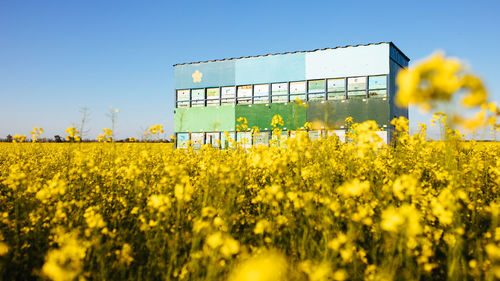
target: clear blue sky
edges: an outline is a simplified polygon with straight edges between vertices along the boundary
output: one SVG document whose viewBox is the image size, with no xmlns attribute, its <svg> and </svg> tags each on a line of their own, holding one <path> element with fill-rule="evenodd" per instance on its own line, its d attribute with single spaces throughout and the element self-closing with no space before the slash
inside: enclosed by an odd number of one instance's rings
<svg viewBox="0 0 500 281">
<path fill-rule="evenodd" d="M 173 64 L 194 61 L 340 46 L 385 41 L 392 41 L 415 62 L 428 56 L 436 50 L 443 50 L 449 55 L 458 57 L 468 62 L 472 70 L 485 80 L 493 100 L 500 101 L 500 15 L 500 0 L 461 1 L 265 1 L 154 1 L 96 0 L 46 1 L 0 0 L 0 136 L 4 137 L 8 134 L 29 134 L 33 126 L 42 126 L 46 132 L 43 136 L 65 135 L 65 128 L 79 122 L 81 106 L 90 107 L 90 137 L 95 138 L 100 129 L 111 126 L 107 113 L 110 106 L 120 109 L 117 125 L 118 137 L 139 136 L 149 125 L 164 124 L 169 136 L 173 131 Z M 412 126 L 428 119 L 411 108 L 410 119 Z"/>
</svg>

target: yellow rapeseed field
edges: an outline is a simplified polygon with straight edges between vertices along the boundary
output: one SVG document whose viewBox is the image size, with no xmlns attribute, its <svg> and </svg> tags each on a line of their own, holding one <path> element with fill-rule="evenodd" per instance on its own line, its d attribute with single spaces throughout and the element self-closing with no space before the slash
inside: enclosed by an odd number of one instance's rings
<svg viewBox="0 0 500 281">
<path fill-rule="evenodd" d="M 112 132 L 105 129 L 99 139 L 105 143 L 0 143 L 0 279 L 9 280 L 49 279 L 56 280 L 312 280 L 500 280 L 500 145 L 461 141 L 460 133 L 448 126 L 458 124 L 473 128 L 486 123 L 495 126 L 498 108 L 489 100 L 480 80 L 464 70 L 459 62 L 438 55 L 400 75 L 398 81 L 401 90 L 398 100 L 401 105 L 415 104 L 431 110 L 440 102 L 448 101 L 456 91 L 464 95 L 461 106 L 478 110 L 475 116 L 463 116 L 457 113 L 435 114 L 433 121 L 444 129 L 444 141 L 428 141 L 425 125 L 415 135 L 408 134 L 408 120 L 402 118 L 392 121 L 398 139 L 388 146 L 377 135 L 378 126 L 372 121 L 350 125 L 349 142 L 343 143 L 334 136 L 312 142 L 304 131 L 285 141 L 275 142 L 269 147 L 242 148 L 236 143 L 233 149 L 219 150 L 206 145 L 200 149 L 173 149 L 171 144 L 112 143 Z M 68 133 L 73 141 L 78 141 L 78 133 L 70 129 Z M 279 127 L 281 117 L 275 115 L 272 126 Z M 163 130 L 158 126 L 154 126 L 152 135 Z M 44 132 L 36 127 L 34 138 Z"/>
</svg>

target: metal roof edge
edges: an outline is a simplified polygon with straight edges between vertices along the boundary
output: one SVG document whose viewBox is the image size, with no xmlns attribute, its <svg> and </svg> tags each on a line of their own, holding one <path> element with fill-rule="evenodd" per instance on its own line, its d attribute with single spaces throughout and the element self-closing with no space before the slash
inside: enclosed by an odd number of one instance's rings
<svg viewBox="0 0 500 281">
<path fill-rule="evenodd" d="M 408 60 L 409 63 L 410 59 L 410 58 L 403 53 L 392 41 L 387 43 L 391 44 L 389 45 L 391 46 L 396 50 L 405 58 Z"/>
<path fill-rule="evenodd" d="M 270 56 L 290 54 L 303 53 L 308 53 L 318 51 L 331 50 L 336 49 L 356 47 L 370 46 L 375 45 L 388 44 L 396 49 L 400 53 L 409 61 L 410 60 L 393 42 L 389 41 L 390 42 L 385 42 L 373 43 L 353 45 L 339 46 L 331 48 L 328 47 L 326 48 L 311 50 L 302 51 L 286 52 L 277 53 L 271 54 L 272 53 L 262 55 L 246 56 L 235 58 L 237 57 L 222 59 L 215 59 L 195 62 L 179 63 L 173 65 L 174 67 L 180 65 L 184 65 L 204 63 L 222 61 L 228 61 L 249 58 L 253 58 L 257 57 Z"/>
</svg>

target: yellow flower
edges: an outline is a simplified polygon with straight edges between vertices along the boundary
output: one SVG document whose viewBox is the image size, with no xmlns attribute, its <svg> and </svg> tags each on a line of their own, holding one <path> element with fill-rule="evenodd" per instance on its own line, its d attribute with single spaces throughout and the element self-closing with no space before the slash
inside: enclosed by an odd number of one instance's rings
<svg viewBox="0 0 500 281">
<path fill-rule="evenodd" d="M 191 201 L 192 195 L 194 190 L 190 183 L 188 182 L 184 184 L 179 183 L 175 185 L 174 190 L 175 198 L 176 196 L 177 200 L 183 202 L 181 201 L 187 202 Z"/>
<path fill-rule="evenodd" d="M 334 280 L 341 281 L 346 280 L 348 277 L 348 275 L 346 271 L 341 269 L 342 270 L 338 270 L 334 273 L 333 278 Z"/>
<path fill-rule="evenodd" d="M 247 131 L 249 130 L 248 125 L 247 119 L 244 117 L 239 117 L 237 120 L 237 122 L 240 124 L 237 124 L 237 131 L 243 131 L 241 132 Z"/>
<path fill-rule="evenodd" d="M 234 255 L 238 253 L 240 248 L 240 245 L 238 241 L 230 237 L 226 237 L 224 240 L 224 242 L 220 250 L 223 256 L 227 258 L 229 258 Z"/>
<path fill-rule="evenodd" d="M 329 264 L 325 262 L 319 264 L 315 264 L 313 263 L 309 260 L 302 262 L 299 265 L 299 269 L 308 275 L 308 280 L 313 281 L 324 281 L 329 280 L 332 276 L 332 265 Z M 338 280 L 340 279 L 336 279 L 334 280 Z"/>
<path fill-rule="evenodd" d="M 254 233 L 257 234 L 264 234 L 270 227 L 270 225 L 268 221 L 263 219 L 261 220 L 259 220 L 254 229 Z"/>
<path fill-rule="evenodd" d="M 398 198 L 400 200 L 404 200 L 407 196 L 411 196 L 415 195 L 417 188 L 417 181 L 415 176 L 413 175 L 402 175 L 402 176 L 396 179 L 393 186 L 393 192 L 394 196 Z"/>
<path fill-rule="evenodd" d="M 106 225 L 105 221 L 103 219 L 102 215 L 98 213 L 98 208 L 96 207 L 90 207 L 85 210 L 84 217 L 88 227 L 91 229 L 98 228 L 96 229 L 101 229 L 105 227 Z"/>
<path fill-rule="evenodd" d="M 347 237 L 345 234 L 341 233 L 339 233 L 336 238 L 332 240 L 328 243 L 328 247 L 335 251 L 339 251 L 339 250 L 347 241 Z"/>
<path fill-rule="evenodd" d="M 275 115 L 274 115 L 271 121 L 271 126 L 275 128 L 280 127 L 278 126 L 283 126 L 284 124 L 284 122 L 281 116 L 282 115 L 277 114 Z"/>
<path fill-rule="evenodd" d="M 75 232 L 66 233 L 64 232 L 59 232 L 56 236 L 56 240 L 60 248 L 49 250 L 45 258 L 45 262 L 42 268 L 42 274 L 54 281 L 70 281 L 82 275 L 83 271 L 83 260 L 85 257 L 87 248 L 84 241 L 79 240 Z"/>
<path fill-rule="evenodd" d="M 438 197 L 432 198 L 431 203 L 431 208 L 432 214 L 438 218 L 440 224 L 445 225 L 450 225 L 453 221 L 453 209 L 455 205 L 455 200 L 454 202 L 453 196 L 450 190 L 446 189 L 441 192 Z"/>
<path fill-rule="evenodd" d="M 397 82 L 399 89 L 396 98 L 398 105 L 407 107 L 411 103 L 418 105 L 423 109 L 428 110 L 433 107 L 432 102 L 440 100 L 449 101 L 451 97 L 462 85 L 460 77 L 460 73 L 463 71 L 463 67 L 457 59 L 445 59 L 443 54 L 437 53 L 427 60 L 410 69 L 404 69 L 400 71 L 397 78 Z"/>
<path fill-rule="evenodd" d="M 408 236 L 413 237 L 421 233 L 422 229 L 420 223 L 421 215 L 415 207 L 405 203 L 401 207 L 397 208 L 391 206 L 384 210 L 382 214 L 381 228 L 386 231 L 396 233 L 403 232 L 407 234 Z"/>
<path fill-rule="evenodd" d="M 2 242 L 0 242 L 0 256 L 2 256 L 8 253 L 9 249 L 9 247 L 7 246 L 8 245 Z"/>
<path fill-rule="evenodd" d="M 36 198 L 43 202 L 44 203 L 55 200 L 66 192 L 66 184 L 64 180 L 60 179 L 62 175 L 58 173 L 54 175 L 54 177 L 50 180 L 48 180 L 46 184 L 36 192 Z"/>
<path fill-rule="evenodd" d="M 272 251 L 264 251 L 264 252 L 256 255 L 243 262 L 236 267 L 230 275 L 229 281 L 276 281 L 285 280 L 287 269 L 287 263 L 284 257 L 276 252 Z"/>
<path fill-rule="evenodd" d="M 99 134 L 97 138 L 96 139 L 100 142 L 112 142 L 113 138 L 113 133 L 111 129 L 107 128 L 104 128 L 102 129 L 103 133 Z"/>
<path fill-rule="evenodd" d="M 307 109 L 308 105 L 307 103 L 304 103 L 304 101 L 298 97 L 296 97 L 294 101 L 296 102 L 298 106 L 306 107 Z"/>
<path fill-rule="evenodd" d="M 477 77 L 473 75 L 469 74 L 463 77 L 462 83 L 463 83 L 462 87 L 469 90 L 468 94 L 462 99 L 463 106 L 470 107 L 480 106 L 486 103 L 488 95 L 484 86 L 481 80 Z"/>
<path fill-rule="evenodd" d="M 399 213 L 397 209 L 391 206 L 382 213 L 382 217 L 381 228 L 384 230 L 391 232 L 398 232 L 400 227 L 404 224 L 405 220 L 403 216 Z"/>
<path fill-rule="evenodd" d="M 32 141 L 35 142 L 37 142 L 39 137 L 40 137 L 43 132 L 44 132 L 43 129 L 38 127 L 34 127 L 32 132 L 30 133 L 32 137 Z"/>
<path fill-rule="evenodd" d="M 481 79 L 467 71 L 460 61 L 450 58 L 445 58 L 442 53 L 438 53 L 425 61 L 411 68 L 401 70 L 398 75 L 397 82 L 399 88 L 396 98 L 396 103 L 400 106 L 408 107 L 410 103 L 414 104 L 426 111 L 434 109 L 443 102 L 450 102 L 456 94 L 464 95 L 461 101 L 461 106 L 468 108 L 483 108 L 487 105 L 488 94 Z M 458 124 L 462 124 L 471 129 L 483 126 L 485 118 L 485 114 L 480 114 L 468 119 L 464 115 L 464 109 L 458 109 L 451 114 L 452 120 Z"/>
<path fill-rule="evenodd" d="M 74 127 L 69 127 L 66 129 L 66 133 L 69 135 L 66 138 L 67 141 L 73 142 L 77 142 L 81 140 L 80 136 L 80 132 Z"/>
<path fill-rule="evenodd" d="M 210 235 L 206 238 L 206 243 L 210 248 L 214 249 L 222 245 L 223 243 L 222 234 L 221 232 L 217 232 Z"/>
<path fill-rule="evenodd" d="M 163 126 L 164 125 L 155 124 L 157 125 L 151 126 L 149 127 L 148 132 L 149 134 L 154 135 L 161 135 L 159 134 L 164 133 Z"/>
<path fill-rule="evenodd" d="M 395 118 L 391 121 L 391 125 L 393 125 L 394 126 L 396 131 L 401 132 L 408 132 L 409 130 L 409 120 L 403 116 L 398 117 L 400 118 Z"/>
<path fill-rule="evenodd" d="M 15 134 L 12 140 L 15 143 L 21 143 L 25 141 L 26 140 L 26 136 L 25 135 L 21 135 Z"/>
<path fill-rule="evenodd" d="M 353 180 L 345 183 L 341 186 L 338 188 L 338 192 L 343 195 L 347 197 L 353 197 L 360 196 L 364 193 L 369 191 L 370 185 L 370 183 L 365 181 L 363 182 L 356 178 L 356 179 Z"/>
<path fill-rule="evenodd" d="M 485 248 L 486 252 L 487 253 L 489 258 L 493 260 L 497 260 L 500 261 L 500 248 L 499 246 L 492 243 L 488 244 L 487 244 Z"/>
<path fill-rule="evenodd" d="M 127 265 L 130 265 L 134 260 L 132 256 L 132 248 L 130 244 L 126 243 L 124 243 L 121 250 L 118 250 L 117 255 L 120 262 Z"/>
<path fill-rule="evenodd" d="M 171 206 L 170 198 L 166 195 L 161 194 L 159 195 L 152 195 L 149 197 L 147 205 L 157 211 L 161 213 L 165 213 Z"/>
</svg>

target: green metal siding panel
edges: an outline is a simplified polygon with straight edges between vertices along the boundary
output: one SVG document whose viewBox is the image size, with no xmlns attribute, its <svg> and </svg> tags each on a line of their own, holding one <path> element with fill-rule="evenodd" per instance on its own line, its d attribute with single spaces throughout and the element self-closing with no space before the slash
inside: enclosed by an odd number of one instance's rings
<svg viewBox="0 0 500 281">
<path fill-rule="evenodd" d="M 348 117 L 352 117 L 355 123 L 359 123 L 368 120 L 375 120 L 379 126 L 388 125 L 389 123 L 389 104 L 387 100 L 379 99 L 367 99 L 363 101 L 362 99 L 349 99 L 342 101 L 309 102 L 307 110 L 307 121 L 313 123 L 313 129 L 321 129 L 321 126 L 332 129 L 338 129 L 345 124 L 345 119 Z"/>
<path fill-rule="evenodd" d="M 227 131 L 235 131 L 235 108 L 232 106 L 221 106 L 219 107 L 211 107 L 189 108 L 178 108 L 175 110 L 174 121 L 175 126 L 174 127 L 175 132 L 204 132 Z"/>
<path fill-rule="evenodd" d="M 249 129 L 256 126 L 262 131 L 265 130 L 271 130 L 271 123 L 273 116 L 279 114 L 284 121 L 284 127 L 291 130 L 294 130 L 298 128 L 303 127 L 306 121 L 306 108 L 294 102 L 289 103 L 280 103 L 265 105 L 265 104 L 243 105 L 237 105 L 235 116 L 237 120 L 240 117 L 245 117 L 247 120 Z"/>
</svg>

